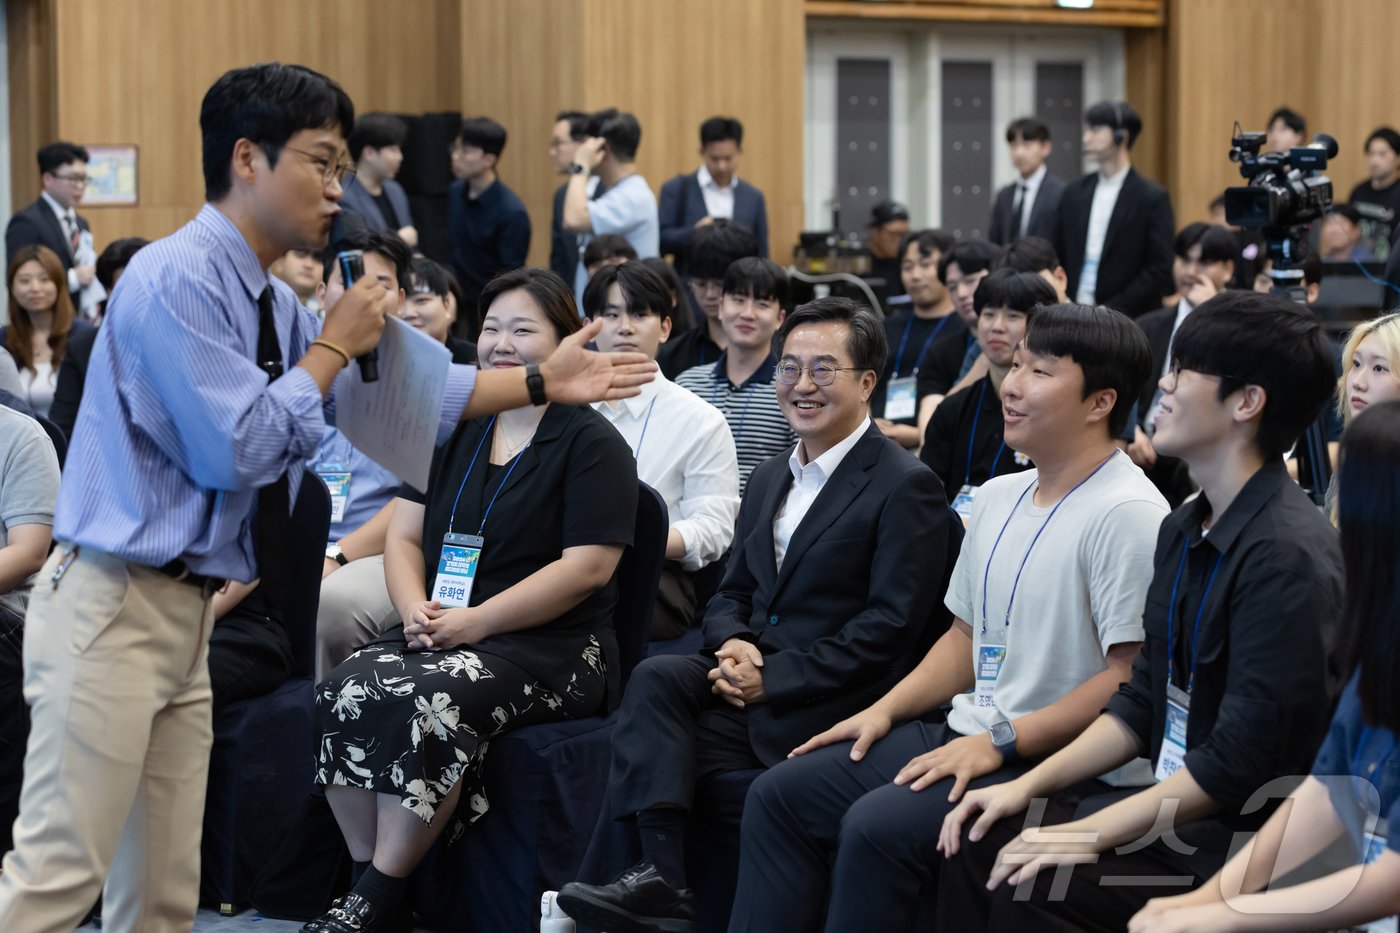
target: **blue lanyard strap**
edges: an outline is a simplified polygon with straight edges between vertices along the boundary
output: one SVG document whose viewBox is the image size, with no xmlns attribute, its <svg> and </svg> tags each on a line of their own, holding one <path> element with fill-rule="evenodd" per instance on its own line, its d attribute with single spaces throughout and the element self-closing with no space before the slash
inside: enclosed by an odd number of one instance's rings
<svg viewBox="0 0 1400 933">
<path fill-rule="evenodd" d="M 651 415 L 656 402 L 656 397 L 655 395 L 648 406 L 644 421 L 643 426 L 636 449 L 634 452 L 634 460 L 638 459 L 644 442 Z"/>
<path fill-rule="evenodd" d="M 1190 542 L 1189 538 L 1184 542 L 1177 572 L 1175 576 L 1169 606 L 1167 641 L 1168 645 L 1167 662 L 1168 685 L 1174 683 L 1174 658 L 1176 649 L 1174 638 L 1174 621 L 1180 582 L 1187 563 Z M 1195 617 L 1190 645 L 1188 681 L 1186 688 L 1188 695 L 1193 688 L 1197 654 L 1197 640 L 1201 621 L 1218 571 L 1225 555 L 1223 553 L 1218 555 L 1211 571 Z"/>
<path fill-rule="evenodd" d="M 912 311 L 903 332 L 896 356 L 892 373 L 892 378 L 899 378 L 902 367 L 902 361 L 907 342 L 912 331 L 915 316 Z M 917 373 L 918 365 L 923 359 L 932 343 L 954 312 L 951 312 L 940 319 L 922 345 L 915 363 L 915 372 Z"/>
<path fill-rule="evenodd" d="M 453 507 L 449 520 L 448 533 L 454 532 L 455 522 L 455 513 L 463 491 L 485 442 L 491 435 L 497 416 L 493 416 L 487 425 L 470 461 L 454 501 Z M 524 449 L 511 460 L 510 466 L 491 499 L 483 515 L 478 534 L 481 535 L 495 501 L 524 453 Z"/>
<path fill-rule="evenodd" d="M 530 447 L 528 442 L 525 448 L 520 451 L 512 460 L 509 467 L 488 504 L 478 530 L 478 536 L 483 535 L 486 522 L 497 498 L 508 481 L 515 468 L 523 457 L 524 452 Z"/>
<path fill-rule="evenodd" d="M 971 469 L 977 428 L 980 418 L 980 413 L 985 397 L 987 382 L 983 380 L 979 393 L 968 441 L 968 447 L 964 477 L 964 484 L 971 485 Z M 989 470 L 988 481 L 996 476 L 1000 458 L 1005 450 L 1006 444 L 1003 438 L 991 462 Z"/>
<path fill-rule="evenodd" d="M 745 402 L 737 426 L 730 429 L 736 444 L 742 436 L 748 409 L 754 393 L 750 390 L 739 386 L 739 391 L 745 395 Z M 717 408 L 722 387 L 717 381 L 711 394 L 711 405 Z M 726 398 L 725 408 L 723 410 L 728 421 L 728 399 Z"/>
</svg>

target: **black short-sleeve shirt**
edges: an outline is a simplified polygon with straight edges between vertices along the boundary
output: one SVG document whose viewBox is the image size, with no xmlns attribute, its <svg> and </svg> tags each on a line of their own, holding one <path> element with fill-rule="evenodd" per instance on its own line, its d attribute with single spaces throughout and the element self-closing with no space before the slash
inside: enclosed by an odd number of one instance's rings
<svg viewBox="0 0 1400 933">
<path fill-rule="evenodd" d="M 910 310 L 884 318 L 884 323 L 890 355 L 871 398 L 872 417 L 886 417 L 885 406 L 890 379 L 917 375 L 920 362 L 932 347 L 935 340 L 944 333 L 956 330 L 962 323 L 955 311 L 941 318 L 920 318 Z M 911 417 L 904 419 L 895 419 L 897 423 L 913 425 L 918 419 Z"/>
<path fill-rule="evenodd" d="M 971 333 L 959 314 L 955 310 L 950 316 L 949 322 L 930 346 L 923 358 L 919 361 L 917 375 L 917 393 L 920 400 L 929 394 L 946 395 L 950 388 L 957 383 L 969 347 L 975 340 L 975 336 Z"/>
<path fill-rule="evenodd" d="M 967 483 L 979 487 L 996 476 L 1030 469 L 1031 461 L 1004 444 L 1004 423 L 1000 398 L 988 375 L 969 386 L 945 398 L 935 410 L 926 428 L 920 458 L 940 477 L 951 498 Z"/>
<path fill-rule="evenodd" d="M 515 585 L 560 557 L 565 548 L 589 545 L 632 545 L 637 504 L 635 463 L 630 448 L 614 428 L 590 408 L 551 404 L 517 464 L 492 470 L 489 461 L 491 439 L 485 436 L 492 419 L 476 419 L 463 423 L 434 454 L 426 495 L 405 485 L 399 495 L 425 506 L 422 540 L 426 587 L 431 587 L 459 488 L 461 492 L 451 531 L 485 538 L 469 603 L 475 606 Z M 617 584 L 613 580 L 558 618 L 540 627 L 490 636 L 477 646 L 519 665 L 552 688 L 582 652 L 590 635 L 598 638 L 607 664 L 610 694 L 616 696 L 619 661 L 613 621 Z M 482 520 L 492 496 L 496 497 L 483 530 Z M 479 444 L 482 450 L 468 476 L 468 467 Z"/>
</svg>

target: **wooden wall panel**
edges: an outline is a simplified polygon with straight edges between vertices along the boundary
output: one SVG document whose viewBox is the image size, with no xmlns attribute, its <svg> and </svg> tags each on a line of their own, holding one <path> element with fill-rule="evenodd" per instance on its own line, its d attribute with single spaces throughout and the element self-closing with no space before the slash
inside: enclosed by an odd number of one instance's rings
<svg viewBox="0 0 1400 933">
<path fill-rule="evenodd" d="M 55 0 L 11 0 L 6 7 L 8 78 L 11 100 L 10 112 L 11 198 L 15 209 L 29 202 L 30 192 L 37 189 L 37 168 L 34 155 L 38 148 L 54 138 L 58 112 L 58 87 L 54 77 L 57 72 L 53 22 Z"/>
</svg>

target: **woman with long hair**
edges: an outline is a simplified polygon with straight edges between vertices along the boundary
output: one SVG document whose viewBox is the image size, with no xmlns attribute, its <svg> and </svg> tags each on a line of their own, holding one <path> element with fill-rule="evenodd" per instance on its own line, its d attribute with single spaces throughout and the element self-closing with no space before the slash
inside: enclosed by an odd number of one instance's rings
<svg viewBox="0 0 1400 933">
<path fill-rule="evenodd" d="M 9 304 L 9 324 L 0 330 L 0 342 L 15 359 L 26 400 L 35 413 L 47 417 L 53 401 L 58 371 L 70 338 L 92 328 L 91 324 L 76 319 L 67 285 L 66 273 L 58 256 L 44 245 L 28 245 L 16 251 L 9 264 L 8 272 Z"/>
</svg>

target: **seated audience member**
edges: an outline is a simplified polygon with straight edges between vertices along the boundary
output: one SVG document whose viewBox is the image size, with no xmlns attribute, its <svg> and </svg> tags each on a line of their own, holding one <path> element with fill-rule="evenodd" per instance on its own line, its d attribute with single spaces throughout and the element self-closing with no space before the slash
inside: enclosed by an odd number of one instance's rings
<svg viewBox="0 0 1400 933">
<path fill-rule="evenodd" d="M 696 231 L 688 244 L 687 283 L 691 306 L 696 312 L 696 325 L 669 341 L 658 358 L 662 373 L 673 379 L 686 370 L 715 360 L 728 345 L 720 321 L 724 276 L 729 267 L 739 259 L 759 256 L 759 242 L 747 228 L 726 220 L 716 220 Z"/>
<path fill-rule="evenodd" d="M 883 305 L 888 309 L 890 298 L 904 294 L 901 272 L 903 256 L 900 250 L 911 230 L 909 209 L 897 201 L 887 200 L 873 206 L 867 226 L 866 247 L 870 260 L 869 276 L 881 280 L 879 285 L 872 284 L 872 289 Z"/>
<path fill-rule="evenodd" d="M 938 264 L 939 279 L 946 287 L 963 326 L 955 332 L 947 332 L 933 344 L 919 363 L 917 390 L 920 398 L 917 425 L 920 438 L 937 404 L 951 391 L 963 387 L 962 380 L 972 371 L 971 381 L 985 374 L 985 363 L 977 364 L 976 372 L 972 372 L 979 355 L 976 337 L 978 315 L 973 301 L 977 286 L 990 271 L 1000 252 L 999 248 L 984 240 L 967 240 L 956 243 L 940 257 Z"/>
<path fill-rule="evenodd" d="M 1211 201 L 1209 207 L 1209 224 L 1225 227 L 1234 236 L 1237 248 L 1234 264 L 1235 272 L 1228 287 L 1247 290 L 1252 288 L 1259 268 L 1266 257 L 1266 240 L 1257 230 L 1249 230 L 1229 224 L 1225 208 L 1225 197 L 1223 193 Z"/>
<path fill-rule="evenodd" d="M 403 898 L 409 875 L 456 813 L 474 821 L 490 806 L 482 794 L 481 769 L 488 739 L 512 728 L 592 715 L 617 697 L 619 662 L 612 617 L 617 596 L 614 574 L 622 552 L 633 540 L 638 489 L 632 452 L 601 415 L 586 407 L 551 404 L 509 410 L 493 418 L 466 420 L 436 452 L 425 492 L 403 488 L 388 538 L 385 572 L 403 628 L 357 652 L 316 688 L 318 748 L 315 780 L 324 790 L 356 865 L 357 882 L 314 927 L 332 933 L 405 930 L 413 925 Z M 478 347 L 483 366 L 497 369 L 541 362 L 581 323 L 568 286 L 549 270 L 526 268 L 494 278 L 481 295 L 487 310 Z"/>
<path fill-rule="evenodd" d="M 1233 236 L 1227 228 L 1198 222 L 1185 226 L 1175 238 L 1173 271 L 1178 299 L 1174 304 L 1143 315 L 1137 321 L 1147 338 L 1153 354 L 1153 372 L 1139 396 L 1139 422 L 1133 426 L 1133 438 L 1126 452 L 1143 469 L 1173 507 L 1179 505 L 1196 488 L 1184 464 L 1176 458 L 1158 456 L 1152 441 L 1158 411 L 1163 392 L 1158 382 L 1170 372 L 1172 343 L 1176 333 L 1193 309 L 1225 289 L 1233 277 L 1236 248 Z"/>
<path fill-rule="evenodd" d="M 1306 131 L 1306 120 L 1304 116 L 1285 106 L 1277 109 L 1271 115 L 1266 125 L 1266 149 L 1275 152 L 1287 152 L 1293 148 L 1305 145 L 1307 140 Z"/>
<path fill-rule="evenodd" d="M 1310 305 L 1316 301 L 1320 292 L 1320 284 L 1322 280 L 1322 264 L 1315 251 L 1305 251 L 1300 264 L 1302 275 L 1301 284 L 1305 291 L 1306 303 Z M 1256 275 L 1253 281 L 1253 291 L 1268 294 L 1276 285 L 1272 277 L 1273 261 L 1266 256 L 1261 261 Z"/>
<path fill-rule="evenodd" d="M 697 396 L 659 375 L 638 396 L 617 402 L 598 402 L 593 406 L 616 428 L 633 451 L 639 478 L 662 495 L 670 516 L 664 565 L 651 628 L 652 641 L 677 638 L 693 626 L 697 610 L 694 572 L 719 559 L 730 548 L 739 507 L 739 475 L 734 442 L 723 414 Z M 605 267 L 588 281 L 583 309 L 590 318 L 605 322 L 594 343 L 600 351 L 640 351 L 653 358 L 671 333 L 670 302 L 663 280 L 641 261 Z"/>
<path fill-rule="evenodd" d="M 299 302 L 314 313 L 318 313 L 322 310 L 317 297 L 317 286 L 320 282 L 321 263 L 318 257 L 310 250 L 291 250 L 272 263 L 268 271 L 291 287 Z"/>
<path fill-rule="evenodd" d="M 150 242 L 137 236 L 115 240 L 108 244 L 97 258 L 95 263 L 96 277 L 108 298 L 126 267 L 137 251 Z M 97 307 L 96 317 L 99 321 L 105 310 L 107 301 L 105 297 Z"/>
<path fill-rule="evenodd" d="M 736 446 L 741 496 L 754 469 L 762 462 L 789 450 L 797 438 L 780 405 L 774 377 L 777 360 L 772 341 L 791 305 L 789 281 L 785 271 L 770 260 L 752 257 L 735 261 L 724 274 L 720 320 L 728 345 L 715 361 L 690 368 L 677 377 L 676 382 L 720 410 L 726 418 Z"/>
<path fill-rule="evenodd" d="M 1360 324 L 1350 332 L 1341 353 L 1342 373 L 1337 382 L 1335 403 L 1337 418 L 1345 428 L 1365 408 L 1400 397 L 1400 312 L 1394 312 Z M 1334 471 L 1327 497 L 1329 514 L 1336 518 L 1336 491 L 1337 475 Z"/>
<path fill-rule="evenodd" d="M 1110 309 L 1059 304 L 1037 311 L 1003 386 L 1007 442 L 1036 461 L 1037 470 L 994 478 L 980 489 L 945 599 L 954 623 L 906 677 L 880 691 L 851 692 L 851 715 L 794 748 L 792 757 L 756 780 L 747 798 L 743 816 L 738 891 L 729 928 L 733 931 L 807 931 L 828 930 L 914 930 L 922 893 L 936 885 L 944 861 L 935 850 L 941 821 L 965 790 L 1013 777 L 1084 729 L 1128 674 L 1143 637 L 1141 617 L 1156 525 L 1168 512 L 1158 493 L 1113 443 L 1149 364 L 1146 343 L 1129 320 Z M 924 720 L 951 701 L 946 721 Z"/>
<path fill-rule="evenodd" d="M 496 275 L 523 267 L 527 260 L 531 235 L 531 223 L 527 210 L 518 195 L 499 178 L 498 167 L 507 139 L 507 130 L 489 117 L 475 117 L 464 121 L 453 145 L 452 158 L 458 173 L 448 192 L 448 233 L 451 244 L 451 263 L 462 289 L 466 306 L 477 309 L 481 289 Z"/>
<path fill-rule="evenodd" d="M 57 256 L 44 245 L 29 245 L 16 249 L 9 267 L 9 323 L 0 329 L 0 342 L 18 364 L 23 399 L 36 414 L 47 418 L 54 398 L 58 373 L 70 339 L 96 329 L 91 323 L 75 319 L 73 306 L 66 287 L 64 269 Z"/>
<path fill-rule="evenodd" d="M 638 259 L 636 251 L 624 236 L 613 234 L 606 234 L 591 239 L 582 251 L 582 264 L 588 279 L 605 265 L 614 265 Z"/>
<path fill-rule="evenodd" d="M 1372 258 L 1384 260 L 1390 254 L 1394 228 L 1400 220 L 1400 133 L 1390 127 L 1381 127 L 1372 132 L 1366 141 L 1365 152 L 1369 177 L 1355 186 L 1348 200 L 1348 205 L 1357 212 L 1357 223 L 1360 243 Z M 1367 258 L 1359 256 L 1346 258 Z"/>
<path fill-rule="evenodd" d="M 983 279 L 974 299 L 979 313 L 976 339 L 988 362 L 988 374 L 972 384 L 946 397 L 934 412 L 923 439 L 920 457 L 941 479 L 964 523 L 970 520 L 973 502 L 980 488 L 999 474 L 1020 472 L 1030 466 L 1030 460 L 1022 452 L 1009 448 L 1005 439 L 1002 406 L 1002 386 L 1037 308 L 1056 304 L 1055 290 L 1037 273 L 1000 270 Z"/>
<path fill-rule="evenodd" d="M 993 266 L 993 270 L 1004 269 L 1016 272 L 1033 272 L 1042 276 L 1054 290 L 1059 303 L 1067 302 L 1066 286 L 1067 280 L 1065 272 L 1050 241 L 1041 237 L 1030 236 L 1017 239 L 1005 247 Z"/>
<path fill-rule="evenodd" d="M 635 162 L 643 131 L 635 116 L 611 108 L 591 115 L 587 127 L 588 138 L 578 145 L 570 169 L 572 173 L 564 199 L 563 228 L 576 235 L 583 248 L 592 237 L 618 233 L 627 239 L 641 259 L 659 255 L 659 229 L 657 201 L 644 177 L 639 174 Z M 574 284 L 576 295 L 580 299 L 587 280 L 581 268 L 576 274 Z M 590 175 L 598 176 L 604 191 L 595 197 L 590 198 Z"/>
<path fill-rule="evenodd" d="M 25 415 L 0 406 L 0 847 L 9 852 L 12 843 L 11 828 L 18 814 L 25 748 L 29 729 L 28 711 L 23 695 L 23 660 L 24 620 L 31 583 L 48 556 L 59 477 L 59 465 L 51 441 L 36 421 Z"/>
<path fill-rule="evenodd" d="M 1283 298 L 1228 291 L 1192 312 L 1175 338 L 1156 439 L 1161 451 L 1186 461 L 1203 492 L 1176 510 L 1160 527 L 1142 624 L 1148 637 L 1127 681 L 1082 735 L 1019 777 L 969 793 L 943 824 L 939 849 L 949 856 L 938 894 L 942 929 L 1120 931 L 1168 877 L 1173 885 L 1195 886 L 1222 867 L 1234 834 L 1257 829 L 1266 813 L 1250 801 L 1261 788 L 1306 769 L 1325 731 L 1330 703 L 1328 653 L 1342 599 L 1342 558 L 1328 522 L 1286 473 L 1280 457 L 1327 402 L 1333 383 L 1332 351 L 1320 324 L 1304 310 Z M 1155 765 L 1155 783 L 1126 797 L 1095 780 L 1095 776 L 1144 755 Z M 1033 800 L 1049 799 L 1043 816 L 1023 832 L 1021 814 Z"/>
<path fill-rule="evenodd" d="M 573 282 L 580 257 L 576 235 L 563 227 L 563 207 L 568 185 L 566 181 L 554 190 L 551 223 L 551 247 L 549 268 L 567 282 Z M 570 110 L 560 112 L 556 115 L 548 150 L 556 173 L 565 177 L 569 176 L 577 146 L 587 138 L 588 114 Z M 598 176 L 590 176 L 588 196 L 592 198 L 598 194 Z"/>
<path fill-rule="evenodd" d="M 1320 223 L 1318 238 L 1318 250 L 1322 260 L 1328 262 L 1375 261 L 1378 257 L 1369 244 L 1363 239 L 1362 226 L 1362 214 L 1350 204 L 1334 204 Z"/>
<path fill-rule="evenodd" d="M 700 229 L 718 220 L 731 221 L 753 232 L 761 257 L 769 256 L 768 229 L 765 200 L 762 192 L 738 177 L 744 131 L 742 124 L 737 118 L 716 116 L 703 121 L 699 130 L 702 166 L 693 173 L 676 175 L 661 187 L 659 203 L 660 247 L 663 254 L 671 254 L 681 275 L 689 275 L 687 250 L 692 236 Z"/>
<path fill-rule="evenodd" d="M 900 277 L 904 293 L 910 297 L 910 308 L 887 315 L 883 322 L 887 340 L 894 353 L 878 381 L 871 403 L 872 415 L 881 431 L 905 448 L 916 449 L 921 441 L 916 426 L 918 409 L 918 377 L 920 366 L 934 342 L 942 334 L 962 330 L 966 327 L 955 313 L 953 301 L 938 274 L 939 260 L 956 242 L 951 233 L 936 228 L 908 233 L 897 250 L 901 259 Z"/>
<path fill-rule="evenodd" d="M 1059 202 L 1066 185 L 1063 180 L 1049 173 L 1046 161 L 1054 150 L 1049 126 L 1038 118 L 1024 117 L 1015 120 L 1008 126 L 1005 135 L 1011 161 L 1017 172 L 1017 181 L 1002 188 L 995 196 L 988 238 L 992 243 L 1004 246 L 1024 236 L 1053 236 L 1056 228 Z"/>
<path fill-rule="evenodd" d="M 671 300 L 672 333 L 684 333 L 690 330 L 692 325 L 692 316 L 684 300 L 685 287 L 670 262 L 660 257 L 651 257 L 639 262 L 658 274 L 662 279 Z"/>
<path fill-rule="evenodd" d="M 355 171 L 343 184 L 342 207 L 360 215 L 369 229 L 396 233 L 411 247 L 416 246 L 418 238 L 406 193 L 400 183 L 395 180 L 403 161 L 402 147 L 407 135 L 407 126 L 400 118 L 386 113 L 368 113 L 359 116 L 345 142 L 351 158 L 355 163 Z"/>
<path fill-rule="evenodd" d="M 768 460 L 753 473 L 753 494 L 745 499 L 725 579 L 704 616 L 704 649 L 698 655 L 649 657 L 633 672 L 614 731 L 608 793 L 594 842 L 611 837 L 611 820 L 632 822 L 644 860 L 607 885 L 572 883 L 561 889 L 558 900 L 568 914 L 601 929 L 690 929 L 694 906 L 685 879 L 684 830 L 697 780 L 728 771 L 774 767 L 796 743 L 859 709 L 908 671 L 916 646 L 925 641 L 943 574 L 951 516 L 940 485 L 930 471 L 872 426 L 867 405 L 887 352 L 883 330 L 871 311 L 847 298 L 823 298 L 802 306 L 787 318 L 775 341 L 780 357 L 782 407 L 802 441 L 791 452 Z M 762 929 L 793 930 L 787 911 L 802 911 L 802 903 L 782 903 L 783 919 Z M 797 901 L 811 901 L 811 889 L 801 891 Z"/>
<path fill-rule="evenodd" d="M 1220 933 L 1231 930 L 1385 930 L 1400 911 L 1400 761 L 1395 754 L 1400 724 L 1400 693 L 1394 673 L 1400 661 L 1399 628 L 1394 610 L 1400 573 L 1400 485 L 1395 467 L 1400 458 L 1400 403 L 1391 400 L 1361 414 L 1343 434 L 1339 506 L 1340 550 L 1345 564 L 1346 601 L 1326 608 L 1342 612 L 1344 663 L 1349 680 L 1307 779 L 1220 871 L 1190 893 L 1151 899 L 1128 923 L 1134 933 L 1186 930 Z M 1340 868 L 1336 857 L 1343 839 L 1351 861 Z M 1252 732 L 1248 743 L 1258 745 L 1261 736 Z M 1301 653 L 1288 662 L 1305 660 Z"/>
<path fill-rule="evenodd" d="M 450 272 L 443 266 L 423 256 L 414 256 L 411 261 L 407 278 L 408 285 L 400 316 L 404 322 L 445 345 L 450 352 L 454 363 L 471 364 L 476 363 L 476 347 L 474 343 L 457 338 L 451 333 L 455 318 L 455 311 L 450 307 L 451 291 Z"/>
</svg>

